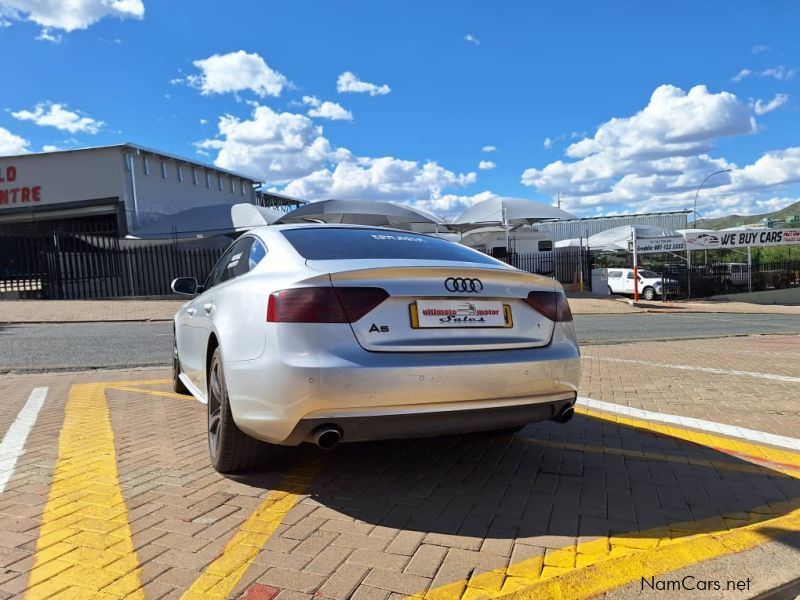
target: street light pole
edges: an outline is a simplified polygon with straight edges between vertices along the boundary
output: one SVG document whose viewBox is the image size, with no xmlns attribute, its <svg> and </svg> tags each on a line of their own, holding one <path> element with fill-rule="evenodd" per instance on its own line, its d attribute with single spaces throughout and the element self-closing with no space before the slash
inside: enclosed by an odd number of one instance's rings
<svg viewBox="0 0 800 600">
<path fill-rule="evenodd" d="M 695 219 L 693 224 L 695 229 L 697 229 L 697 220 L 698 214 L 696 210 L 698 195 L 704 184 L 712 177 L 719 174 L 731 171 L 733 169 L 722 169 L 724 170 L 715 171 L 704 178 L 698 187 L 695 194 L 692 214 L 694 215 Z M 688 298 L 691 299 L 691 281 L 692 277 L 691 270 L 691 250 L 687 248 L 687 288 Z"/>
<path fill-rule="evenodd" d="M 695 194 L 694 200 L 693 213 L 695 217 L 694 228 L 697 229 L 697 217 L 698 215 L 696 209 L 699 192 L 708 179 L 716 175 L 727 172 L 729 172 L 733 169 L 724 169 L 712 173 L 704 178 L 698 187 Z"/>
</svg>

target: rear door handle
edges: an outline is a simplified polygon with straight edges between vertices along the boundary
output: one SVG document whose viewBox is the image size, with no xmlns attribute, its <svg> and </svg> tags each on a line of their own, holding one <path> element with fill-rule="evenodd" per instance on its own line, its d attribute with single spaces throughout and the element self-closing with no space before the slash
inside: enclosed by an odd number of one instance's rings
<svg viewBox="0 0 800 600">
<path fill-rule="evenodd" d="M 203 309 L 204 309 L 206 313 L 210 313 L 214 308 L 214 304 L 212 303 L 207 303 L 203 305 Z"/>
</svg>

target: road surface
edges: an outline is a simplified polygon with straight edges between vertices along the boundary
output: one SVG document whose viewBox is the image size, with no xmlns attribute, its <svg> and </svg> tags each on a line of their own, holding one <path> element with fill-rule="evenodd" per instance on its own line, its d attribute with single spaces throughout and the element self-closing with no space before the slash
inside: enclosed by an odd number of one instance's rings
<svg viewBox="0 0 800 600">
<path fill-rule="evenodd" d="M 26 372 L 155 366 L 167 365 L 170 361 L 172 342 L 172 324 L 168 322 L 105 322 L 96 323 L 6 325 L 0 326 L 0 372 Z M 579 315 L 575 317 L 576 330 L 581 344 L 592 344 L 652 340 L 708 338 L 738 335 L 772 333 L 800 333 L 800 315 L 756 314 L 671 314 L 646 313 L 614 315 Z"/>
</svg>

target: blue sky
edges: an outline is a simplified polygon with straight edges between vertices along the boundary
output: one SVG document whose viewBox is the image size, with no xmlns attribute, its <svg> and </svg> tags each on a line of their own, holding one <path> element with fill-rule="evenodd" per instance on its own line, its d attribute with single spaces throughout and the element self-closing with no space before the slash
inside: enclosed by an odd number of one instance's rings
<svg viewBox="0 0 800 600">
<path fill-rule="evenodd" d="M 127 0 L 78 0 L 66 8 L 58 1 L 0 0 L 0 54 L 6 75 L 0 115 L 0 153 L 133 142 L 256 175 L 274 189 L 307 198 L 348 197 L 407 201 L 448 216 L 491 194 L 530 198 L 551 203 L 560 192 L 564 207 L 581 216 L 687 208 L 702 177 L 718 169 L 732 170 L 709 181 L 697 208 L 704 216 L 780 209 L 800 197 L 800 6 L 793 2 L 548 2 L 238 2 Z"/>
</svg>

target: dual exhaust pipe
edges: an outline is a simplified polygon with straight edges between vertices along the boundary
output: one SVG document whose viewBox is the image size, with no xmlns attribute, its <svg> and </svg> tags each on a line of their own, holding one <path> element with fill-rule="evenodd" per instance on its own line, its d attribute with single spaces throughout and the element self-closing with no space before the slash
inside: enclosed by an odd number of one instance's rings
<svg viewBox="0 0 800 600">
<path fill-rule="evenodd" d="M 318 447 L 325 450 L 332 449 L 340 443 L 342 439 L 342 432 L 338 427 L 331 425 L 322 425 L 313 432 L 313 443 Z"/>
<path fill-rule="evenodd" d="M 564 424 L 571 420 L 574 415 L 574 407 L 568 405 L 561 409 L 562 410 L 552 418 L 553 421 Z"/>
<path fill-rule="evenodd" d="M 319 449 L 328 450 L 334 448 L 341 442 L 343 435 L 341 429 L 333 425 L 322 425 L 313 432 L 313 442 Z M 575 412 L 573 406 L 568 405 L 561 409 L 551 420 L 562 424 L 570 421 L 573 417 Z"/>
</svg>

